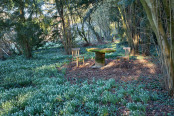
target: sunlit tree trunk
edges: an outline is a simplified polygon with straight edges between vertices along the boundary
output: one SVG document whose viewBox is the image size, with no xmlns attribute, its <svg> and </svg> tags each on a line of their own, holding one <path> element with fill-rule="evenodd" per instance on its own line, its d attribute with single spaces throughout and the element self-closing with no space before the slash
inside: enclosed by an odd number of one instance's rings
<svg viewBox="0 0 174 116">
<path fill-rule="evenodd" d="M 161 18 L 159 18 L 159 14 L 158 14 L 161 9 L 161 8 L 159 5 L 158 7 L 159 1 L 141 0 L 142 5 L 145 10 L 152 28 L 155 33 L 156 36 L 161 49 L 162 53 L 164 57 L 163 56 L 163 61 L 165 65 L 167 72 L 166 71 L 168 78 L 168 83 L 166 83 L 167 87 L 168 88 L 171 95 L 173 95 L 174 93 L 174 64 L 173 49 L 173 31 L 171 27 L 173 27 L 173 15 L 171 13 L 173 7 L 169 7 L 169 5 L 170 4 L 162 6 L 166 8 L 167 6 L 171 9 L 169 10 L 165 10 L 166 18 L 171 22 L 167 24 L 170 28 L 166 33 L 162 23 Z M 170 33 L 170 40 L 168 40 L 168 36 L 167 33 Z M 164 0 L 162 5 L 165 4 L 167 2 Z M 172 0 L 170 1 L 172 4 L 173 0 Z M 169 11 L 170 13 L 167 12 Z M 168 42 L 171 41 L 170 43 Z M 172 44 L 170 44 L 171 42 Z M 167 1 L 169 2 L 168 0 Z"/>
<path fill-rule="evenodd" d="M 138 54 L 139 52 L 139 46 L 140 32 L 138 28 L 140 27 L 140 19 L 136 17 L 137 13 L 136 15 L 137 10 L 136 12 L 137 8 L 137 4 L 138 4 L 136 0 L 135 3 L 131 5 L 130 11 L 133 11 L 131 12 L 130 12 L 129 16 L 130 14 L 130 18 L 132 18 L 132 23 L 133 21 L 132 26 L 132 30 L 134 30 L 134 32 L 132 32 L 133 39 L 132 37 L 133 41 L 133 43 L 132 47 L 133 45 L 133 50 L 132 51 L 134 55 Z"/>
<path fill-rule="evenodd" d="M 127 39 L 128 41 L 129 46 L 131 47 L 131 51 L 133 55 L 138 54 L 139 40 L 139 35 L 136 28 L 136 23 L 135 16 L 132 11 L 134 8 L 133 9 L 130 5 L 127 10 L 123 8 L 120 7 L 119 10 L 120 12 L 123 25 L 123 29 L 125 30 Z"/>
<path fill-rule="evenodd" d="M 127 21 L 125 16 L 123 15 L 126 14 L 125 9 L 124 11 L 122 7 L 118 7 L 121 17 L 122 24 L 122 28 L 123 28 L 126 34 L 126 37 L 128 41 L 130 48 L 132 45 L 132 34 L 130 30 L 130 28 L 128 24 L 128 21 Z"/>
</svg>

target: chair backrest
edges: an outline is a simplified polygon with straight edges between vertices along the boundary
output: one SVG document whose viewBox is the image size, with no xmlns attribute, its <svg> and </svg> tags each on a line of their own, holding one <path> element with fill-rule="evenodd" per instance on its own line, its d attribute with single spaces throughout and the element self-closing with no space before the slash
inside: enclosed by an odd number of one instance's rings
<svg viewBox="0 0 174 116">
<path fill-rule="evenodd" d="M 80 48 L 72 48 L 72 57 L 79 56 L 79 54 Z"/>
<path fill-rule="evenodd" d="M 129 56 L 130 54 L 130 49 L 132 48 L 128 47 L 123 47 L 123 48 L 125 51 L 125 56 Z"/>
</svg>

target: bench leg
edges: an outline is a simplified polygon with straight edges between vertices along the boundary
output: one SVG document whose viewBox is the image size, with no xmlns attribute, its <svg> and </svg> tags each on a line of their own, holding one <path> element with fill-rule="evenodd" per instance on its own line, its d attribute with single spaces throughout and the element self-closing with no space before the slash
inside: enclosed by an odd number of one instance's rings
<svg viewBox="0 0 174 116">
<path fill-rule="evenodd" d="M 84 64 L 84 55 L 83 57 L 83 66 Z"/>
<path fill-rule="evenodd" d="M 79 58 L 77 56 L 76 61 L 76 66 L 78 67 L 79 62 Z"/>
</svg>

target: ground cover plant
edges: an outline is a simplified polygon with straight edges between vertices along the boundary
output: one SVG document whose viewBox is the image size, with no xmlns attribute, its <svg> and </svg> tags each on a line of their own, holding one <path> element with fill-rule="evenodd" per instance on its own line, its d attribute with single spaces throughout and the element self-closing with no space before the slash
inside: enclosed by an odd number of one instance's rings
<svg viewBox="0 0 174 116">
<path fill-rule="evenodd" d="M 115 81 L 115 78 L 105 79 L 92 77 L 91 80 L 86 79 L 82 77 L 82 79 L 74 77 L 75 81 L 73 84 L 72 81 L 67 80 L 66 76 L 66 65 L 70 63 L 69 60 L 71 57 L 71 55 L 65 55 L 60 48 L 53 49 L 41 50 L 35 51 L 33 59 L 29 60 L 23 59 L 23 56 L 17 56 L 12 58 L 5 61 L 0 62 L 1 69 L 0 74 L 0 115 L 5 116 L 19 116 L 36 115 L 55 116 L 62 115 L 66 116 L 68 115 L 81 116 L 87 115 L 91 116 L 96 115 L 104 116 L 111 115 L 129 115 L 133 116 L 158 115 L 167 115 L 172 116 L 174 113 L 173 106 L 174 108 L 174 100 L 168 96 L 168 92 L 162 87 L 158 80 L 153 79 L 149 82 L 147 77 L 141 77 L 137 80 L 127 81 L 128 82 L 120 81 Z M 117 52 L 105 55 L 107 57 L 113 59 L 117 56 L 125 53 L 122 51 L 122 47 L 116 43 L 112 44 L 106 44 L 102 47 L 108 46 L 106 47 L 113 46 L 117 48 Z M 94 57 L 93 53 L 86 52 L 84 48 L 82 48 L 82 52 L 85 57 L 85 61 L 90 58 Z M 59 71 L 56 67 L 60 67 Z M 63 65 L 65 67 L 61 68 Z"/>
<path fill-rule="evenodd" d="M 0 116 L 41 116 L 55 116 L 53 115 L 76 116 L 113 116 L 127 115 L 134 116 L 160 116 L 164 115 L 174 116 L 174 22 L 174 0 L 156 0 L 155 2 L 151 0 L 0 0 Z M 80 48 L 80 55 L 84 56 L 85 62 L 72 62 L 72 48 Z"/>
</svg>

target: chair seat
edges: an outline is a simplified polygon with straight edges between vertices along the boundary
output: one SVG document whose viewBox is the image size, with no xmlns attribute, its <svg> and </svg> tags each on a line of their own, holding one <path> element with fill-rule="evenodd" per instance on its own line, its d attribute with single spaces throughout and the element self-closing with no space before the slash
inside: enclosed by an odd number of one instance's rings
<svg viewBox="0 0 174 116">
<path fill-rule="evenodd" d="M 76 61 L 78 57 L 79 60 L 83 60 L 84 58 L 84 56 L 76 56 L 72 57 L 73 62 L 75 59 Z"/>
</svg>

